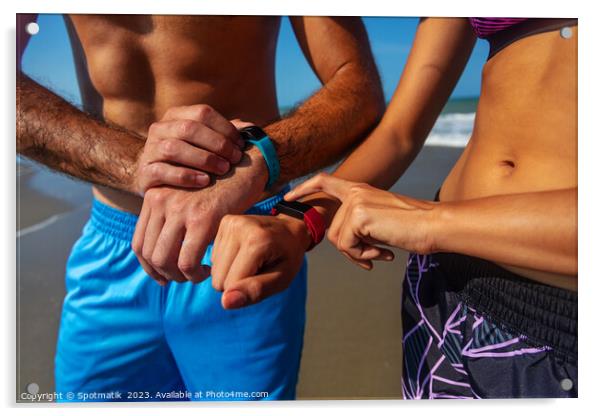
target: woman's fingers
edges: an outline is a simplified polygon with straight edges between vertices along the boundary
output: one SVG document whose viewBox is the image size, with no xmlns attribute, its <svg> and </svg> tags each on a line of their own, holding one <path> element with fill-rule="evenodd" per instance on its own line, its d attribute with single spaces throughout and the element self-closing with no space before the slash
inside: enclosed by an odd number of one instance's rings
<svg viewBox="0 0 602 416">
<path fill-rule="evenodd" d="M 347 259 L 361 268 L 368 271 L 372 269 L 373 265 L 371 260 L 361 260 L 355 259 L 345 252 L 341 251 L 341 255 L 342 253 Z"/>
<path fill-rule="evenodd" d="M 329 240 L 343 253 L 351 260 L 363 268 L 368 269 L 372 267 L 371 260 L 377 260 L 390 261 L 394 259 L 394 255 L 392 251 L 385 248 L 378 247 L 379 242 L 368 236 L 363 235 L 361 231 L 361 226 L 355 213 L 352 199 L 348 199 L 340 207 L 333 219 L 328 234 Z"/>
<path fill-rule="evenodd" d="M 371 260 L 390 261 L 394 260 L 395 256 L 391 250 L 384 248 L 376 246 L 371 245 L 363 244 L 362 252 L 361 253 L 359 259 L 364 260 Z"/>
<path fill-rule="evenodd" d="M 343 254 L 350 260 L 366 270 L 373 269 L 372 260 L 390 261 L 394 259 L 394 253 L 390 250 L 376 246 L 371 238 L 362 234 L 360 225 L 354 213 L 354 201 L 358 198 L 348 198 L 355 183 L 326 174 L 322 173 L 301 184 L 284 196 L 287 201 L 292 201 L 317 192 L 323 192 L 340 200 L 342 204 L 333 219 L 328 232 L 328 238 L 337 248 Z"/>
<path fill-rule="evenodd" d="M 362 258 L 363 248 L 364 244 L 363 244 L 361 235 L 357 229 L 354 222 L 354 218 L 352 218 L 353 213 L 353 209 L 347 209 L 345 213 L 345 220 L 341 223 L 340 230 L 338 234 L 337 247 L 340 251 L 347 253 L 352 258 L 358 260 L 365 260 Z"/>
<path fill-rule="evenodd" d="M 302 197 L 318 192 L 324 192 L 342 201 L 346 199 L 349 189 L 353 183 L 349 181 L 341 179 L 325 173 L 320 173 L 307 181 L 299 185 L 294 189 L 287 193 L 284 198 L 288 201 L 293 201 Z"/>
<path fill-rule="evenodd" d="M 331 243 L 337 246 L 341 229 L 344 225 L 347 217 L 347 211 L 350 205 L 344 202 L 339 208 L 331 222 L 328 232 L 327 237 Z"/>
</svg>

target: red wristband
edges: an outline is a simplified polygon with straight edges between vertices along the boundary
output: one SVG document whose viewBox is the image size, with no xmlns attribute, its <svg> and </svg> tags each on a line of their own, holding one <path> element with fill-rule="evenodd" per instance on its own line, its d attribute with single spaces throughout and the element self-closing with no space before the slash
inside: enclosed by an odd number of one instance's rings
<svg viewBox="0 0 602 416">
<path fill-rule="evenodd" d="M 313 207 L 304 213 L 304 221 L 308 228 L 310 232 L 312 238 L 312 242 L 307 251 L 311 250 L 311 249 L 321 242 L 324 237 L 325 233 L 325 225 L 322 217 L 320 213 Z"/>
<path fill-rule="evenodd" d="M 314 247 L 321 242 L 324 237 L 326 228 L 322 216 L 315 208 L 310 205 L 295 201 L 291 202 L 285 201 L 280 201 L 271 211 L 271 215 L 276 215 L 280 213 L 294 217 L 303 220 L 307 227 L 311 237 L 311 243 L 306 251 L 310 251 Z"/>
</svg>

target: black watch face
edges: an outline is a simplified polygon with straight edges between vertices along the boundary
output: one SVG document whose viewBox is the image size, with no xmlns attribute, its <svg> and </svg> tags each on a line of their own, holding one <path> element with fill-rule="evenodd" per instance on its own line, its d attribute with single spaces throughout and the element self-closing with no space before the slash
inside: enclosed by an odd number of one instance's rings
<svg viewBox="0 0 602 416">
<path fill-rule="evenodd" d="M 287 202 L 289 201 L 280 201 L 276 207 L 277 211 L 282 213 L 296 218 L 303 219 L 304 217 L 304 213 L 312 207 L 309 205 L 295 201 Z"/>
<path fill-rule="evenodd" d="M 260 127 L 254 126 L 250 126 L 244 128 L 240 130 L 240 132 L 243 137 L 243 139 L 247 140 L 251 139 L 256 140 L 260 139 L 266 136 L 266 134 Z"/>
</svg>

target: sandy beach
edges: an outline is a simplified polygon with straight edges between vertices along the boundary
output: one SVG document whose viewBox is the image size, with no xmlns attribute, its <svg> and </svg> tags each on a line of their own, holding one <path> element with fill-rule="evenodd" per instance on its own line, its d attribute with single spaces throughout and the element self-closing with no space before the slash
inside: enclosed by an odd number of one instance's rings
<svg viewBox="0 0 602 416">
<path fill-rule="evenodd" d="M 326 241 L 309 254 L 309 288 L 305 342 L 297 394 L 299 399 L 400 398 L 401 350 L 400 297 L 406 254 L 399 251 L 393 263 L 378 264 L 372 272 L 363 271 L 349 262 Z M 71 248 L 88 216 L 92 195 L 89 185 L 66 178 L 28 162 L 18 167 L 17 248 L 18 285 L 17 320 L 17 393 L 25 391 L 29 382 L 38 384 L 40 393 L 54 391 L 53 374 L 53 360 L 62 300 L 64 295 L 64 267 Z M 461 148 L 427 146 L 401 180 L 393 187 L 393 191 L 419 198 L 432 199 L 442 181 L 461 153 Z"/>
</svg>

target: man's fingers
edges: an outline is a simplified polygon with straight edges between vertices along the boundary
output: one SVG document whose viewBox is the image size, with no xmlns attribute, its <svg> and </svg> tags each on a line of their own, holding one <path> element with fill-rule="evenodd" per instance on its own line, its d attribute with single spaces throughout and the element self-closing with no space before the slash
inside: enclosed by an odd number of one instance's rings
<svg viewBox="0 0 602 416">
<path fill-rule="evenodd" d="M 337 178 L 327 174 L 320 173 L 309 180 L 299 185 L 284 196 L 285 200 L 292 201 L 300 198 L 320 191 L 328 194 L 344 202 L 352 182 Z"/>
<path fill-rule="evenodd" d="M 164 116 L 162 120 L 179 120 L 186 119 L 201 122 L 226 137 L 233 143 L 240 147 L 244 147 L 244 143 L 236 127 L 218 112 L 208 105 L 202 104 L 197 105 L 174 107 L 169 109 Z"/>
<path fill-rule="evenodd" d="M 242 156 L 242 152 L 238 143 L 234 143 L 228 138 L 221 133 L 215 131 L 209 127 L 204 125 L 199 125 L 194 133 L 188 141 L 196 146 L 201 147 L 226 159 L 230 162 L 235 164 L 239 162 Z M 237 130 L 236 134 L 240 136 Z"/>
<path fill-rule="evenodd" d="M 232 286 L 238 281 L 249 276 L 255 275 L 261 268 L 265 262 L 265 258 L 269 253 L 257 249 L 253 246 L 242 247 L 242 248 L 234 258 L 230 267 L 224 283 L 224 290 Z"/>
<path fill-rule="evenodd" d="M 168 283 L 168 280 L 160 274 L 142 257 L 138 257 L 138 259 L 145 273 L 155 280 L 159 285 L 164 286 Z"/>
<path fill-rule="evenodd" d="M 217 174 L 224 174 L 228 172 L 230 168 L 230 160 L 212 152 L 211 149 L 207 150 L 190 143 L 183 140 L 178 140 L 170 139 L 156 143 L 155 148 L 151 151 L 149 159 L 149 168 L 156 162 L 166 162 L 180 165 L 195 169 L 209 172 Z"/>
<path fill-rule="evenodd" d="M 141 179 L 141 187 L 144 192 L 150 188 L 161 185 L 167 185 L 185 188 L 203 188 L 209 185 L 211 179 L 208 174 L 191 169 L 172 165 L 168 163 L 160 162 L 156 162 L 146 166 L 142 172 Z"/>
<path fill-rule="evenodd" d="M 221 133 L 217 132 L 210 127 L 193 120 L 179 119 L 153 123 L 149 130 L 149 136 L 156 140 L 157 149 L 154 149 L 156 159 L 164 161 L 170 161 L 177 157 L 181 157 L 189 152 L 189 149 L 182 147 L 182 141 L 185 141 L 199 148 L 204 149 L 222 158 L 226 161 L 232 163 L 238 163 L 242 156 L 242 152 L 239 146 Z"/>
<path fill-rule="evenodd" d="M 274 270 L 258 275 L 244 278 L 235 282 L 233 285 L 228 287 L 222 296 L 222 306 L 226 309 L 235 309 L 251 305 L 260 302 L 266 298 L 282 291 L 288 287 L 289 281 L 284 275 L 285 271 L 281 270 Z"/>
<path fill-rule="evenodd" d="M 153 269 L 154 268 L 143 258 L 143 249 L 146 231 L 150 215 L 150 211 L 145 205 L 143 207 L 136 225 L 134 236 L 131 244 L 132 248 L 138 259 L 141 266 L 147 274 L 161 285 L 167 284 L 167 280 Z"/>
<path fill-rule="evenodd" d="M 213 236 L 209 224 L 203 223 L 188 224 L 185 238 L 182 244 L 178 260 L 178 267 L 187 279 L 195 283 L 199 283 L 209 276 L 210 269 L 206 267 L 202 267 L 201 262 L 205 252 Z"/>
<path fill-rule="evenodd" d="M 132 248 L 138 259 L 144 271 L 159 284 L 163 286 L 167 284 L 167 280 L 153 269 L 147 261 L 143 258 L 142 253 L 146 227 L 151 212 L 144 206 L 138 219 L 134 235 L 131 244 Z"/>
<path fill-rule="evenodd" d="M 152 262 L 152 258 L 156 242 L 160 234 L 164 224 L 165 218 L 161 215 L 151 215 L 146 227 L 144 234 L 144 239 L 142 249 L 142 257 L 147 264 L 154 270 L 154 274 L 159 274 L 165 278 L 168 276 L 163 276 L 154 266 Z"/>
<path fill-rule="evenodd" d="M 222 228 L 229 226 L 227 222 L 228 217 L 224 217 L 220 224 L 220 228 L 214 242 L 212 257 L 212 264 L 211 268 L 212 284 L 213 288 L 218 291 L 223 291 L 225 281 L 231 266 L 237 256 L 239 249 L 239 243 L 233 237 L 232 233 Z"/>
<path fill-rule="evenodd" d="M 144 241 L 145 233 L 148 221 L 150 217 L 150 211 L 147 205 L 143 204 L 139 217 L 136 224 L 134 235 L 132 239 L 131 244 L 132 249 L 136 255 L 140 259 L 142 256 L 142 249 Z"/>
<path fill-rule="evenodd" d="M 245 292 L 241 290 L 228 290 L 222 294 L 222 307 L 225 309 L 236 309 L 244 307 L 250 304 L 247 296 Z"/>
<path fill-rule="evenodd" d="M 156 270 L 164 276 L 167 276 L 171 280 L 182 283 L 187 281 L 186 277 L 179 271 L 177 263 L 179 251 L 184 234 L 184 230 L 183 225 L 179 222 L 171 222 L 167 221 L 164 225 L 160 234 L 156 242 L 152 258 L 151 263 Z"/>
<path fill-rule="evenodd" d="M 238 131 L 246 127 L 249 127 L 255 125 L 252 123 L 243 121 L 239 119 L 232 119 L 234 120 L 230 120 L 230 121 Z"/>
</svg>

